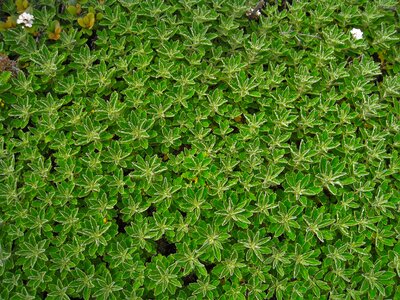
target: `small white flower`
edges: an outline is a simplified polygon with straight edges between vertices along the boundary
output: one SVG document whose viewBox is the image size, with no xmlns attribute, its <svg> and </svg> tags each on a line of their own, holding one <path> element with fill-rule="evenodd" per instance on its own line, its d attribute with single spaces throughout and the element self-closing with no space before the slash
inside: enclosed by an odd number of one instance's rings
<svg viewBox="0 0 400 300">
<path fill-rule="evenodd" d="M 32 27 L 33 24 L 34 16 L 28 13 L 24 12 L 19 16 L 17 20 L 17 24 L 23 24 L 23 26 L 30 27 Z"/>
<path fill-rule="evenodd" d="M 351 33 L 353 38 L 357 40 L 362 39 L 363 35 L 363 33 L 360 29 L 354 28 L 349 32 Z"/>
<path fill-rule="evenodd" d="M 258 16 L 262 15 L 261 14 L 260 10 L 257 10 L 256 15 Z"/>
</svg>

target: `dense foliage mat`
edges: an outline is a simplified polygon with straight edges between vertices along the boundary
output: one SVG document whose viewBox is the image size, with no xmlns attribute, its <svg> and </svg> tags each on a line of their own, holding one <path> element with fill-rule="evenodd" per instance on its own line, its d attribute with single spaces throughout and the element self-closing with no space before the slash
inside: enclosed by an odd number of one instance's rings
<svg viewBox="0 0 400 300">
<path fill-rule="evenodd" d="M 0 299 L 400 299 L 400 156 L 400 88 L 399 5 L 397 0 L 354 0 L 270 1 L 265 4 L 244 0 L 91 0 L 87 1 L 5 0 L 0 5 L 0 211 Z"/>
</svg>

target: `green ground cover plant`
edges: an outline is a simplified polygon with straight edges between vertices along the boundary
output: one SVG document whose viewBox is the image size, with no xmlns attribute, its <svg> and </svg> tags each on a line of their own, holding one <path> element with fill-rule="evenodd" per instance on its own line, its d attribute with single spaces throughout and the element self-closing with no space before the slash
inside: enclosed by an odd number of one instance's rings
<svg viewBox="0 0 400 300">
<path fill-rule="evenodd" d="M 400 66 L 399 3 L 395 0 L 252 1 L 248 0 L 3 0 L 0 6 L 0 299 L 191 299 L 400 299 Z"/>
</svg>

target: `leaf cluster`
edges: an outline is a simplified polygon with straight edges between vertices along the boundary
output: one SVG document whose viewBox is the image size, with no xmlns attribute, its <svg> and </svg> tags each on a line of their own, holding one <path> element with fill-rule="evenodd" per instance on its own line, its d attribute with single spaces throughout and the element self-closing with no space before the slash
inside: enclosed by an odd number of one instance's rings
<svg viewBox="0 0 400 300">
<path fill-rule="evenodd" d="M 347 299 L 396 299 L 400 294 L 400 101 L 399 3 L 393 0 L 359 1 L 266 1 L 258 18 L 248 18 L 245 13 L 257 6 L 257 1 L 237 0 L 181 0 L 141 1 L 137 0 L 25 1 L 4 0 L 0 4 L 0 17 L 6 24 L 0 35 L 0 90 L 0 299 Z M 35 18 L 31 29 L 8 24 L 27 6 Z M 354 40 L 350 33 L 351 28 L 361 28 L 364 39 Z"/>
</svg>

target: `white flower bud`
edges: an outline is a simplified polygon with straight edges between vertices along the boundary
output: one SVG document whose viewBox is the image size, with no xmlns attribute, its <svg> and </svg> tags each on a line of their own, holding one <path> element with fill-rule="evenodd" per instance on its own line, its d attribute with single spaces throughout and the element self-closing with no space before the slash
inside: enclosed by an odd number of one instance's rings
<svg viewBox="0 0 400 300">
<path fill-rule="evenodd" d="M 349 32 L 351 33 L 353 38 L 357 40 L 362 39 L 363 35 L 363 33 L 360 29 L 354 28 Z"/>
</svg>

